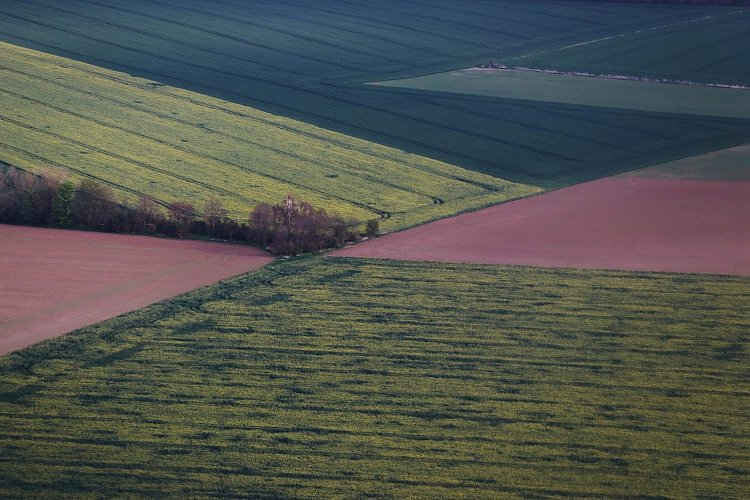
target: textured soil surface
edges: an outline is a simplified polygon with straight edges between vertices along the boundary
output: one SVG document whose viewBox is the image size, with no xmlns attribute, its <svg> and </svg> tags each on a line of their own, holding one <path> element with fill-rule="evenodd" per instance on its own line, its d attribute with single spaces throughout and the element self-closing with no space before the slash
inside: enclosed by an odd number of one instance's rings
<svg viewBox="0 0 750 500">
<path fill-rule="evenodd" d="M 4 354 L 103 320 L 116 316 L 217 281 L 258 268 L 272 261 L 271 255 L 256 248 L 218 243 L 174 240 L 140 236 L 119 235 L 52 229 L 0 225 L 0 354 Z"/>
<path fill-rule="evenodd" d="M 716 180 L 684 179 L 647 169 L 625 175 L 603 179 L 462 215 L 380 238 L 336 252 L 340 256 L 456 262 L 534 265 L 539 266 L 750 275 L 750 182 Z"/>
</svg>

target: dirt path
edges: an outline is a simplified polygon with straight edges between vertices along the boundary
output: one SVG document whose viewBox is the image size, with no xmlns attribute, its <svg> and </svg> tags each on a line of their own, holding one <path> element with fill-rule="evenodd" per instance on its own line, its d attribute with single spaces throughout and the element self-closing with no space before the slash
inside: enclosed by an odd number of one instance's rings
<svg viewBox="0 0 750 500">
<path fill-rule="evenodd" d="M 71 331 L 145 306 L 217 281 L 261 267 L 274 259 L 271 255 L 256 248 L 218 243 L 190 241 L 52 229 L 0 225 L 0 354 L 4 354 Z"/>
</svg>

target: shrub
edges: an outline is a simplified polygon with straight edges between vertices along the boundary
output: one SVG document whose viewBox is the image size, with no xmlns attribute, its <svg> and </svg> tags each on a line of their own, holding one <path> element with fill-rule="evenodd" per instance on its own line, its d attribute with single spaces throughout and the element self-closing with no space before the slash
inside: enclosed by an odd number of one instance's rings
<svg viewBox="0 0 750 500">
<path fill-rule="evenodd" d="M 366 236 L 371 237 L 376 236 L 379 232 L 379 222 L 377 219 L 373 219 L 368 221 L 366 227 L 365 234 Z"/>
<path fill-rule="evenodd" d="M 280 254 L 287 255 L 320 250 L 341 245 L 345 242 L 355 238 L 354 225 L 337 216 L 331 216 L 323 209 L 317 209 L 308 203 L 300 200 L 290 194 L 279 204 L 273 205 L 265 203 L 257 206 L 250 215 L 249 222 L 250 236 L 254 242 L 269 246 L 272 251 Z"/>
</svg>

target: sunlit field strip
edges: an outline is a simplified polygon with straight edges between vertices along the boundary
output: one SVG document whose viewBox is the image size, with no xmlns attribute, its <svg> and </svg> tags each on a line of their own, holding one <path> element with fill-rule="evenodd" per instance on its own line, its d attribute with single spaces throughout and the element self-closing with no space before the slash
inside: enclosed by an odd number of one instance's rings
<svg viewBox="0 0 750 500">
<path fill-rule="evenodd" d="M 748 278 L 648 273 L 635 273 L 310 258 L 286 262 L 0 359 L 4 387 L 0 395 L 0 493 L 7 496 L 88 492 L 94 495 L 240 495 L 249 490 L 260 496 L 380 496 L 462 497 L 563 495 L 579 497 L 684 496 L 745 497 L 750 491 L 746 467 L 750 437 L 746 431 L 750 386 L 746 376 L 750 299 Z"/>
<path fill-rule="evenodd" d="M 249 115 L 246 107 L 226 102 L 209 103 L 195 100 L 195 95 L 170 87 L 126 78 L 121 80 L 114 75 L 100 73 L 100 68 L 81 66 L 71 69 L 63 63 L 56 68 L 59 73 L 69 73 L 68 79 L 74 82 L 82 70 L 92 76 L 85 90 L 61 83 L 62 77 L 58 77 L 50 83 L 80 92 L 104 102 L 130 108 L 162 118 L 167 117 L 174 121 L 208 129 L 219 134 L 228 134 L 245 142 L 253 143 L 251 136 L 237 137 L 236 126 L 244 121 L 253 122 L 256 127 L 267 126 L 272 133 L 263 136 L 263 147 L 272 148 L 278 144 L 287 144 L 297 136 L 310 137 L 316 144 L 311 150 L 294 151 L 294 154 L 309 157 L 310 161 L 321 161 L 313 154 L 324 149 L 331 168 L 345 169 L 360 176 L 377 175 L 383 162 L 400 162 L 402 169 L 401 175 L 391 182 L 427 182 L 431 175 L 439 175 L 464 181 L 466 186 L 452 185 L 450 189 L 479 190 L 473 183 L 480 184 L 497 180 L 496 179 L 422 157 L 406 156 L 399 151 L 381 147 L 376 144 L 352 139 L 345 136 L 306 126 L 295 121 L 258 113 Z M 128 86 L 144 87 L 152 91 L 148 96 L 150 101 L 131 103 L 118 98 L 123 87 L 128 90 Z M 341 154 L 351 150 L 376 158 L 379 162 L 362 162 L 352 166 L 348 156 Z M 181 101 L 180 116 L 158 114 L 151 108 L 174 105 L 174 100 Z M 211 120 L 212 116 L 205 114 L 206 109 L 227 113 L 240 118 L 234 122 Z M 15 72 L 37 80 L 42 77 L 37 73 L 23 73 L 15 69 Z M 407 161 L 411 157 L 419 162 Z"/>
<path fill-rule="evenodd" d="M 531 194 L 538 190 L 351 138 L 255 110 L 64 59 L 8 45 L 0 61 L 3 83 L 0 93 L 5 142 L 15 149 L 5 148 L 5 160 L 33 170 L 45 166 L 38 158 L 48 159 L 51 165 L 69 165 L 70 170 L 168 202 L 182 198 L 181 192 L 206 200 L 213 193 L 238 217 L 244 217 L 256 202 L 277 200 L 290 191 L 317 205 L 360 221 L 386 216 L 382 226 L 387 230 L 402 228 L 451 214 Z M 118 169 L 133 169 L 135 179 L 116 174 Z M 34 156 L 24 157 L 23 143 Z M 96 162 L 87 156 L 96 152 Z"/>
</svg>

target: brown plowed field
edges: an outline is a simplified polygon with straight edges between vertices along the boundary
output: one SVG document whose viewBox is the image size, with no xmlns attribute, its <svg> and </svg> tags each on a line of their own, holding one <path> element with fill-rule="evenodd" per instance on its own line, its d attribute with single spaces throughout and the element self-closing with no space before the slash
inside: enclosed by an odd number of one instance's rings
<svg viewBox="0 0 750 500">
<path fill-rule="evenodd" d="M 0 225 L 0 354 L 4 354 L 100 321 L 116 316 L 217 281 L 261 267 L 273 260 L 271 255 L 256 248 L 218 243 L 164 239 L 158 238 Z"/>
<path fill-rule="evenodd" d="M 413 229 L 389 235 L 338 251 L 336 255 L 342 256 L 456 262 L 512 264 L 563 267 L 750 275 L 750 182 L 671 178 L 648 169 L 641 172 L 599 180 L 439 221 Z"/>
</svg>

